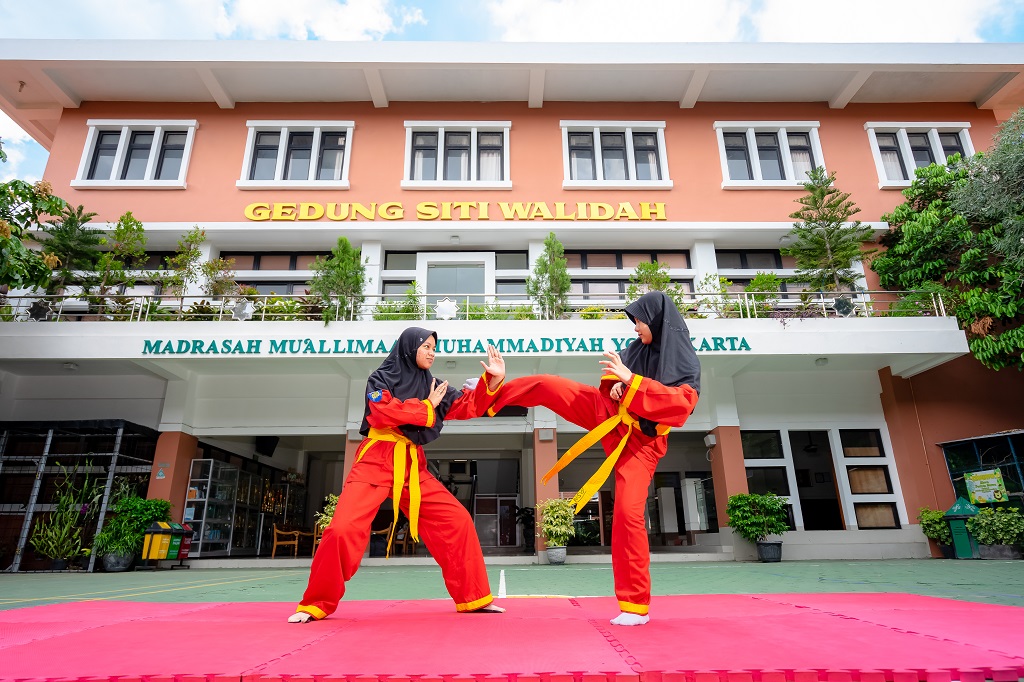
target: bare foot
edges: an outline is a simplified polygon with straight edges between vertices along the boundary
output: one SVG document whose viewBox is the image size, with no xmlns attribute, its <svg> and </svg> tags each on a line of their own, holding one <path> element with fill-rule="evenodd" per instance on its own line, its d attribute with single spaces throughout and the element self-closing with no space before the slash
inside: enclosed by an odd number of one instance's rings
<svg viewBox="0 0 1024 682">
<path fill-rule="evenodd" d="M 288 617 L 288 623 L 306 623 L 311 622 L 315 620 L 311 614 L 304 612 L 297 612 Z"/>
<path fill-rule="evenodd" d="M 620 615 L 610 621 L 612 625 L 631 626 L 643 625 L 649 622 L 649 616 L 623 612 Z"/>
<path fill-rule="evenodd" d="M 471 613 L 504 613 L 505 609 L 497 606 L 492 603 L 485 606 L 475 610 L 468 612 Z"/>
</svg>

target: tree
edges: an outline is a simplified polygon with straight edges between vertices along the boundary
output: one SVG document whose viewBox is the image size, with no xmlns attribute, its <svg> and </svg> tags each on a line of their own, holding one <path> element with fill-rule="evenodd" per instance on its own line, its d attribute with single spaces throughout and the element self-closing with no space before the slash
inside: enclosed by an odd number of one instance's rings
<svg viewBox="0 0 1024 682">
<path fill-rule="evenodd" d="M 48 284 L 53 268 L 59 264 L 55 257 L 28 248 L 22 240 L 29 239 L 28 231 L 38 224 L 44 216 L 57 216 L 67 205 L 65 201 L 52 194 L 52 188 L 48 182 L 40 181 L 32 185 L 24 181 L 15 179 L 5 183 L 0 183 L 0 287 L 11 287 L 16 289 L 43 288 Z"/>
<path fill-rule="evenodd" d="M 1002 225 L 972 221 L 956 211 L 950 200 L 950 196 L 967 196 L 959 191 L 974 180 L 970 167 L 955 164 L 951 167 L 933 165 L 916 170 L 916 179 L 903 193 L 907 200 L 881 219 L 890 223 L 890 232 L 881 237 L 880 242 L 889 249 L 872 260 L 871 267 L 880 277 L 881 287 L 899 290 L 933 290 L 942 295 L 947 311 L 955 315 L 967 335 L 971 352 L 985 366 L 996 370 L 1006 367 L 1024 368 L 1024 269 L 1019 263 L 996 252 L 993 247 L 1003 236 Z"/>
<path fill-rule="evenodd" d="M 816 289 L 838 291 L 845 287 L 852 289 L 860 275 L 851 268 L 854 263 L 863 261 L 872 251 L 864 250 L 863 245 L 873 237 L 871 228 L 862 226 L 859 220 L 850 223 L 850 218 L 861 210 L 849 199 L 850 195 L 833 186 L 836 173 L 827 173 L 819 166 L 808 173 L 808 180 L 802 184 L 809 194 L 797 200 L 803 207 L 789 216 L 804 222 L 794 224 L 789 236 L 794 240 L 790 246 L 780 249 L 781 254 L 795 257 L 798 271 L 796 278 Z"/>
<path fill-rule="evenodd" d="M 135 278 L 130 272 L 142 268 L 146 260 L 146 250 L 147 239 L 142 223 L 135 218 L 130 211 L 120 216 L 107 242 L 111 248 L 101 253 L 97 261 L 95 282 L 89 282 L 98 287 L 99 296 L 106 296 L 113 287 L 123 284 L 135 284 Z"/>
<path fill-rule="evenodd" d="M 162 281 L 165 289 L 173 295 L 183 298 L 190 284 L 198 282 L 202 274 L 200 263 L 202 259 L 201 245 L 206 241 L 205 232 L 196 225 L 187 233 L 179 239 L 174 256 L 166 258 L 169 272 L 164 274 Z"/>
<path fill-rule="evenodd" d="M 361 259 L 361 251 L 354 248 L 346 237 L 340 237 L 330 255 L 327 259 L 316 258 L 309 268 L 315 273 L 309 283 L 309 293 L 320 298 L 324 309 L 322 315 L 325 323 L 338 319 L 355 319 L 357 312 L 364 301 L 365 267 Z"/>
<path fill-rule="evenodd" d="M 544 250 L 534 266 L 533 272 L 526 280 L 526 293 L 541 309 L 542 313 L 553 319 L 563 318 L 568 308 L 568 293 L 571 288 L 571 279 L 568 273 L 567 262 L 564 256 L 564 247 L 552 231 L 544 242 Z"/>
<path fill-rule="evenodd" d="M 630 274 L 626 295 L 628 300 L 632 301 L 651 291 L 661 291 L 665 292 L 681 312 L 685 312 L 687 305 L 686 299 L 687 293 L 681 285 L 673 283 L 668 273 L 668 265 L 655 261 L 638 263 L 633 273 Z"/>
<path fill-rule="evenodd" d="M 1024 108 L 1021 108 L 1001 126 L 992 149 L 971 159 L 966 162 L 969 180 L 952 189 L 950 197 L 954 210 L 962 214 L 973 224 L 994 226 L 1001 223 L 1002 233 L 993 244 L 995 250 L 1018 265 L 1024 265 Z"/>
<path fill-rule="evenodd" d="M 77 273 L 94 271 L 100 255 L 100 247 L 106 243 L 105 232 L 87 225 L 97 214 L 93 212 L 86 212 L 83 205 L 77 207 L 65 206 L 60 215 L 46 221 L 41 229 L 47 236 L 39 241 L 45 254 L 49 254 L 59 259 L 60 267 L 57 277 L 48 284 L 47 293 L 53 293 L 64 288 L 67 284 L 84 281 L 85 276 Z"/>
</svg>

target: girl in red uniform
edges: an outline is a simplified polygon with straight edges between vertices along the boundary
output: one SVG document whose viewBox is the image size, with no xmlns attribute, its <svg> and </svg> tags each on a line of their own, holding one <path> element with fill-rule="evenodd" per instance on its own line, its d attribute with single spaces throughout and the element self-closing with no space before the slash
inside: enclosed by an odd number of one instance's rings
<svg viewBox="0 0 1024 682">
<path fill-rule="evenodd" d="M 543 405 L 567 420 L 589 430 L 589 434 L 574 445 L 544 477 L 544 483 L 577 456 L 600 440 L 608 456 L 598 471 L 573 498 L 579 511 L 592 497 L 614 468 L 615 484 L 612 535 L 612 557 L 615 593 L 622 613 L 610 622 L 616 625 L 641 625 L 649 622 L 650 586 L 650 553 L 644 517 L 648 491 L 657 463 L 666 454 L 668 427 L 683 425 L 696 406 L 700 387 L 700 365 L 690 341 L 690 334 L 675 305 L 663 292 L 650 292 L 624 308 L 639 337 L 620 354 L 606 351 L 600 389 L 552 375 L 529 376 L 506 382 L 488 413 L 492 415 L 508 404 L 529 407 Z"/>
<path fill-rule="evenodd" d="M 493 605 L 479 540 L 473 523 L 465 507 L 427 470 L 422 446 L 438 438 L 445 419 L 466 419 L 481 416 L 492 403 L 505 375 L 504 361 L 494 346 L 489 346 L 483 381 L 470 380 L 462 391 L 449 387 L 447 382 L 437 383 L 429 371 L 435 356 L 437 333 L 419 328 L 406 328 L 381 366 L 369 376 L 366 387 L 366 405 L 360 432 L 365 438 L 356 452 L 356 460 L 344 484 L 331 523 L 325 531 L 313 561 L 308 586 L 289 622 L 300 623 L 323 619 L 335 611 L 345 591 L 345 584 L 356 572 L 370 537 L 372 519 L 390 493 L 397 523 L 399 509 L 410 519 L 409 531 L 415 540 L 421 539 L 442 568 L 442 576 L 459 612 L 501 613 L 503 609 Z M 393 523 L 389 539 L 389 548 L 395 529 Z"/>
</svg>

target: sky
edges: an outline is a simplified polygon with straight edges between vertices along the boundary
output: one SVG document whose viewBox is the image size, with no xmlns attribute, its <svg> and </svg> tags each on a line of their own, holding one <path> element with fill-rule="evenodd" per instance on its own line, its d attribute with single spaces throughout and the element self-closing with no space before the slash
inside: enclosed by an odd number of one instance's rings
<svg viewBox="0 0 1024 682">
<path fill-rule="evenodd" d="M 46 0 L 44 17 L 35 3 L 18 0 L 0 0 L 0 38 L 52 39 L 301 40 L 359 41 L 368 40 L 408 41 L 555 42 L 1003 42 L 1024 43 L 1024 0 L 719 0 L 287 0 Z M 43 176 L 47 152 L 0 111 L 0 137 L 9 162 L 0 164 L 0 183 L 16 177 L 33 182 Z"/>
</svg>

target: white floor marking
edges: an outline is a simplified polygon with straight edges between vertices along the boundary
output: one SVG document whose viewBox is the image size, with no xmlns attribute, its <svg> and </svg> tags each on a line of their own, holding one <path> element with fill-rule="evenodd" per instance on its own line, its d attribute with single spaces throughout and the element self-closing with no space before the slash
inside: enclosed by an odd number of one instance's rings
<svg viewBox="0 0 1024 682">
<path fill-rule="evenodd" d="M 500 572 L 499 583 L 497 598 L 506 598 L 506 586 L 505 571 L 503 568 Z"/>
</svg>

